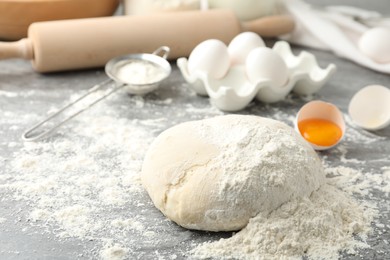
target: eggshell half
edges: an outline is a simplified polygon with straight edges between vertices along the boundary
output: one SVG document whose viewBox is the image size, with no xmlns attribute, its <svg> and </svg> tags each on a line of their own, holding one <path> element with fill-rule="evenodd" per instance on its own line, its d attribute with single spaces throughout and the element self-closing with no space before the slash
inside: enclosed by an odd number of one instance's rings
<svg viewBox="0 0 390 260">
<path fill-rule="evenodd" d="M 298 133 L 302 135 L 297 125 L 302 121 L 308 119 L 322 119 L 327 120 L 334 123 L 340 128 L 342 133 L 341 138 L 337 142 L 330 146 L 322 146 L 314 144 L 309 142 L 315 150 L 324 150 L 329 149 L 337 145 L 343 138 L 345 134 L 346 127 L 342 112 L 334 105 L 330 103 L 322 101 L 316 100 L 317 101 L 312 101 L 304 105 L 299 111 L 296 117 L 295 122 L 295 129 Z"/>
<path fill-rule="evenodd" d="M 387 127 L 390 123 L 390 89 L 380 85 L 371 85 L 363 88 L 354 95 L 349 103 L 349 107 L 348 111 L 350 116 L 356 125 L 368 130 L 378 130 Z"/>
</svg>

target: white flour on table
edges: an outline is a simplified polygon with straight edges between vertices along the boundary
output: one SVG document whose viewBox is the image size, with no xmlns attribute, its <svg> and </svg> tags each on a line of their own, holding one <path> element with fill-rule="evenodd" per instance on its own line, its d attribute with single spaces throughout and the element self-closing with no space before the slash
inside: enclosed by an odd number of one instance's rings
<svg viewBox="0 0 390 260">
<path fill-rule="evenodd" d="M 49 228 L 55 225 L 59 227 L 53 232 L 61 239 L 73 237 L 83 240 L 93 240 L 102 246 L 97 248 L 97 255 L 104 259 L 125 259 L 131 256 L 139 239 L 149 241 L 147 245 L 152 246 L 162 239 L 154 229 L 146 225 L 144 217 L 134 212 L 125 215 L 116 213 L 130 206 L 141 210 L 151 206 L 139 182 L 139 174 L 144 154 L 157 133 L 165 129 L 168 123 L 166 118 L 144 120 L 119 117 L 106 104 L 101 104 L 93 110 L 78 117 L 73 125 L 74 129 L 65 128 L 47 142 L 27 143 L 21 144 L 13 142 L 1 144 L 11 149 L 21 148 L 8 158 L 0 159 L 7 166 L 0 174 L 0 190 L 12 191 L 13 199 L 28 202 L 29 218 L 34 226 Z M 369 225 L 376 215 L 374 202 L 364 200 L 364 195 L 369 198 L 374 189 L 389 195 L 390 164 L 389 157 L 378 158 L 388 165 L 374 172 L 363 172 L 358 170 L 365 161 L 350 157 L 350 151 L 347 146 L 341 145 L 332 150 L 340 160 L 337 165 L 330 165 L 327 155 L 321 155 L 328 175 L 329 184 L 307 198 L 291 201 L 267 216 L 256 216 L 244 230 L 224 240 L 203 244 L 194 244 L 193 253 L 201 257 L 212 256 L 216 257 L 236 255 L 248 260 L 257 253 L 278 257 L 299 256 L 306 253 L 315 259 L 321 254 L 330 258 L 337 258 L 339 250 L 347 249 L 352 254 L 355 248 L 368 246 L 364 241 L 370 230 Z M 345 141 L 373 144 L 384 139 L 354 128 L 347 131 Z M 173 111 L 173 115 L 191 114 L 193 118 L 202 118 L 222 114 L 216 109 L 196 108 L 189 104 L 180 111 Z M 33 114 L 17 118 L 14 113 L 7 112 L 1 120 L 11 124 L 17 124 L 19 120 L 31 120 L 38 117 Z M 291 124 L 292 115 L 274 109 L 269 116 Z M 331 226 L 338 236 L 330 236 L 323 232 Z M 140 109 L 145 105 L 142 98 L 138 98 L 134 101 Z M 2 98 L 14 98 L 14 94 L 0 93 Z M 174 101 L 167 99 L 158 105 L 169 105 Z M 161 216 L 156 222 L 166 222 L 165 218 Z M 359 195 L 359 200 L 354 199 L 351 195 Z M 8 221 L 0 218 L 0 224 Z M 346 167 L 347 163 L 356 167 Z M 320 243 L 327 246 L 319 248 Z M 167 259 L 176 259 L 175 255 Z M 375 228 L 382 228 L 380 223 Z M 357 233 L 356 239 L 351 235 Z"/>
</svg>

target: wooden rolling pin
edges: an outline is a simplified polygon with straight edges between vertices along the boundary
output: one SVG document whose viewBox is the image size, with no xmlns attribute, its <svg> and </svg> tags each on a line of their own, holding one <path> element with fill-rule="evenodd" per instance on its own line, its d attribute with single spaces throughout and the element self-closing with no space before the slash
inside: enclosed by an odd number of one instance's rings
<svg viewBox="0 0 390 260">
<path fill-rule="evenodd" d="M 264 37 L 273 37 L 293 31 L 294 21 L 288 16 L 270 16 L 243 23 L 238 20 L 231 10 L 211 10 L 209 11 L 193 11 L 147 15 L 124 16 L 67 20 L 33 23 L 29 28 L 27 38 L 12 43 L 6 42 L 0 43 L 0 59 L 15 58 L 22 58 L 32 60 L 32 65 L 37 72 L 49 72 L 90 68 L 103 66 L 107 61 L 114 57 L 126 54 L 139 53 L 150 53 L 160 46 L 166 45 L 171 48 L 170 58 L 173 59 L 184 56 L 188 56 L 195 46 L 206 39 L 215 38 L 227 43 L 239 33 L 245 31 L 253 31 Z"/>
</svg>

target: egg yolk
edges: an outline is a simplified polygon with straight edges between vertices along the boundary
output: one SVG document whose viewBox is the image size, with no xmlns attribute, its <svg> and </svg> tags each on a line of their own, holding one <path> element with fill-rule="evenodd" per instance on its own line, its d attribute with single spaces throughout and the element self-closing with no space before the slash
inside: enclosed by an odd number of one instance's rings
<svg viewBox="0 0 390 260">
<path fill-rule="evenodd" d="M 342 130 L 334 123 L 328 120 L 320 119 L 306 119 L 298 123 L 298 127 L 301 134 L 307 141 L 316 145 L 323 146 L 331 146 L 338 142 L 342 136 Z"/>
</svg>

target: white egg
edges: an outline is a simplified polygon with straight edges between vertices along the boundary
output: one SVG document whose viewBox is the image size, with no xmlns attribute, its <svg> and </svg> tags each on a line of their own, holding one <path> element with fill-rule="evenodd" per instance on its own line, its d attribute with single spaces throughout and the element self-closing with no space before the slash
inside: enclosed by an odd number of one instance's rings
<svg viewBox="0 0 390 260">
<path fill-rule="evenodd" d="M 274 86 L 280 87 L 285 85 L 288 80 L 289 75 L 289 71 L 285 62 L 280 55 L 271 49 L 266 47 L 259 47 L 254 49 L 249 53 L 245 63 L 246 71 L 248 78 L 252 83 L 256 83 L 261 80 L 271 80 Z"/>
<path fill-rule="evenodd" d="M 232 65 L 241 64 L 245 64 L 246 59 L 249 53 L 249 52 L 258 47 L 265 47 L 265 44 L 263 40 L 258 34 L 251 32 L 244 32 L 239 34 L 234 38 L 233 39 L 228 46 L 228 50 L 230 57 L 231 63 Z"/>
<path fill-rule="evenodd" d="M 218 79 L 224 77 L 229 69 L 230 63 L 227 47 L 222 41 L 215 39 L 209 39 L 198 44 L 193 50 L 190 55 L 188 59 L 188 71 L 190 75 L 194 74 L 197 71 L 207 72 L 210 77 Z"/>
<path fill-rule="evenodd" d="M 356 125 L 368 130 L 376 130 L 381 129 L 387 127 L 390 123 L 390 89 L 383 86 L 377 85 L 371 85 L 363 88 L 356 93 L 350 101 L 348 111 L 350 116 Z"/>
<path fill-rule="evenodd" d="M 358 46 L 361 52 L 370 58 L 374 61 L 380 63 L 390 63 L 390 28 L 381 27 L 378 27 L 367 30 L 365 33 L 363 33 L 358 42 Z"/>
</svg>

